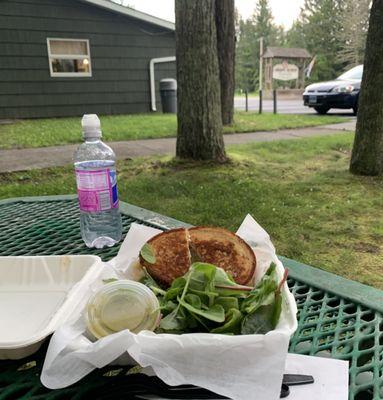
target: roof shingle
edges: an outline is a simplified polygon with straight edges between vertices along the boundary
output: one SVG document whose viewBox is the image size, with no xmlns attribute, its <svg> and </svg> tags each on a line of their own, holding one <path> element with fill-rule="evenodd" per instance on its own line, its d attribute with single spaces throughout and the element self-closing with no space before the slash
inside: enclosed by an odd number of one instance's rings
<svg viewBox="0 0 383 400">
<path fill-rule="evenodd" d="M 302 48 L 294 48 L 272 47 L 268 47 L 265 52 L 263 56 L 263 58 L 311 58 L 310 54 L 306 49 Z"/>
</svg>

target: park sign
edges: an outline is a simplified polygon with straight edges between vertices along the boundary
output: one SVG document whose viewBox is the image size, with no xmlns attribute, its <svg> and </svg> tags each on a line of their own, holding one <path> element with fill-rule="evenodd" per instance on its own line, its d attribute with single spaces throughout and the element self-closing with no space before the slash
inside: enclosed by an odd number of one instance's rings
<svg viewBox="0 0 383 400">
<path fill-rule="evenodd" d="M 294 80 L 298 78 L 299 74 L 299 69 L 296 65 L 292 64 L 290 64 L 286 61 L 282 62 L 284 63 L 274 65 L 273 70 L 273 79 L 275 79 L 285 81 Z"/>
</svg>

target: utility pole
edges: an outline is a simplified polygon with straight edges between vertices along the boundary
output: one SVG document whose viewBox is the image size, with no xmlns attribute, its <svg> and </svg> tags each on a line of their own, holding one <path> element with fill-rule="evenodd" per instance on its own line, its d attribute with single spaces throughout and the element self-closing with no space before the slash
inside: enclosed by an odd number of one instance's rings
<svg viewBox="0 0 383 400">
<path fill-rule="evenodd" d="M 263 78 L 263 37 L 260 37 L 259 42 L 260 40 L 260 50 L 259 69 L 259 112 L 261 115 L 262 111 L 262 102 Z"/>
</svg>

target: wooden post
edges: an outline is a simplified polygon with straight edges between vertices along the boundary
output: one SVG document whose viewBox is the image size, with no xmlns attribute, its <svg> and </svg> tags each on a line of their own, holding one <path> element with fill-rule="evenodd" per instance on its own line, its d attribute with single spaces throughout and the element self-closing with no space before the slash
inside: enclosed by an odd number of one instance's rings
<svg viewBox="0 0 383 400">
<path fill-rule="evenodd" d="M 301 88 L 304 89 L 305 85 L 305 76 L 306 62 L 306 58 L 303 62 L 302 74 L 301 81 L 301 86 L 302 84 Z"/>
<path fill-rule="evenodd" d="M 273 113 L 276 114 L 277 114 L 277 90 L 275 89 L 273 89 Z"/>
<path fill-rule="evenodd" d="M 259 90 L 261 91 L 263 88 L 263 37 L 260 37 L 259 42 L 260 40 L 260 51 L 259 68 Z"/>
</svg>

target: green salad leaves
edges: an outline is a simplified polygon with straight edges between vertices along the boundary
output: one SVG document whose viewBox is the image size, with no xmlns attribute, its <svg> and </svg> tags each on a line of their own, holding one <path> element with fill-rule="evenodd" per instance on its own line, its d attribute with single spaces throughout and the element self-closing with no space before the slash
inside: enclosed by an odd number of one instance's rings
<svg viewBox="0 0 383 400">
<path fill-rule="evenodd" d="M 147 243 L 143 245 L 143 246 L 141 249 L 140 254 L 145 261 L 151 264 L 155 264 L 156 260 L 155 254 L 153 249 L 151 245 Z"/>
<path fill-rule="evenodd" d="M 157 332 L 162 333 L 180 333 L 203 332 L 217 333 L 233 335 L 238 334 L 252 334 L 256 333 L 263 334 L 275 328 L 279 320 L 282 306 L 282 298 L 281 289 L 287 277 L 287 270 L 281 282 L 278 283 L 275 263 L 271 264 L 261 281 L 254 287 L 238 285 L 224 270 L 208 263 L 196 262 L 191 265 L 189 271 L 182 277 L 175 279 L 170 287 L 166 290 L 160 287 L 148 273 L 142 281 L 156 294 L 160 302 L 162 317 Z"/>
</svg>

